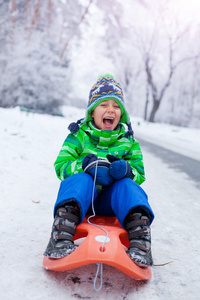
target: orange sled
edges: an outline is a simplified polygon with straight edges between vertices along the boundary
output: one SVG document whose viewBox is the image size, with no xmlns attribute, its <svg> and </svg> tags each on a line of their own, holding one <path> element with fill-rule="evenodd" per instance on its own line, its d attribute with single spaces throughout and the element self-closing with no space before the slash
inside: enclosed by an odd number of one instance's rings
<svg viewBox="0 0 200 300">
<path fill-rule="evenodd" d="M 59 271 L 65 271 L 89 264 L 96 263 L 102 263 L 110 265 L 120 270 L 129 276 L 137 280 L 147 280 L 151 278 L 151 267 L 141 268 L 135 264 L 126 253 L 123 245 L 128 248 L 129 244 L 128 235 L 127 231 L 122 228 L 116 217 L 105 217 L 95 216 L 90 219 L 90 222 L 102 227 L 108 232 L 108 238 L 102 250 L 102 245 L 105 239 L 106 234 L 103 230 L 92 225 L 87 222 L 87 218 L 84 219 L 82 223 L 77 226 L 74 241 L 75 241 L 81 238 L 85 238 L 78 248 L 68 256 L 60 259 L 52 259 L 44 256 L 43 265 L 46 270 Z"/>
</svg>

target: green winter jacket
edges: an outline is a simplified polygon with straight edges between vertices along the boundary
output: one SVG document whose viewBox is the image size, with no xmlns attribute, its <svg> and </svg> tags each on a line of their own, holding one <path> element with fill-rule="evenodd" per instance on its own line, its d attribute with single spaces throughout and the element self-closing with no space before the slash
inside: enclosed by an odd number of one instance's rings
<svg viewBox="0 0 200 300">
<path fill-rule="evenodd" d="M 79 130 L 75 133 L 70 133 L 67 137 L 63 144 L 58 156 L 54 164 L 57 176 L 61 181 L 73 175 L 78 173 L 83 172 L 82 166 L 82 162 L 85 156 L 89 154 L 93 154 L 100 158 L 106 159 L 106 155 L 109 154 L 117 156 L 120 158 L 128 161 L 132 169 L 132 178 L 138 185 L 142 184 L 145 180 L 145 176 L 143 162 L 143 156 L 138 141 L 131 136 L 127 137 L 124 136 L 126 132 L 123 124 L 119 124 L 117 130 L 113 131 L 100 130 L 95 127 L 92 122 L 88 122 L 81 125 Z M 102 188 L 97 183 L 97 188 L 100 189 Z"/>
</svg>

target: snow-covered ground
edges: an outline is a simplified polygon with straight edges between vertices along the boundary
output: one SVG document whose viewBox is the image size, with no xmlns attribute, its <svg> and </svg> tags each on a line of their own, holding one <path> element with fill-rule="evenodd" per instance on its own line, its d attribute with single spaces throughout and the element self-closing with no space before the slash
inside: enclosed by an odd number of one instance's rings
<svg viewBox="0 0 200 300">
<path fill-rule="evenodd" d="M 139 120 L 135 120 L 132 117 L 134 125 L 136 123 L 137 126 L 135 127 L 137 136 L 147 141 L 155 144 L 170 150 L 181 154 L 200 161 L 200 129 L 188 128 L 179 127 L 165 124 L 144 122 Z"/>
<path fill-rule="evenodd" d="M 44 270 L 42 265 L 43 253 L 49 240 L 53 217 L 52 212 L 60 182 L 56 177 L 53 167 L 53 163 L 68 132 L 67 128 L 69 123 L 84 116 L 84 110 L 70 107 L 65 109 L 65 118 L 22 112 L 18 109 L 0 109 L 0 138 L 1 142 L 0 157 L 0 186 L 1 194 L 0 209 L 1 213 L 0 224 L 1 229 L 0 284 L 0 298 L 5 300 L 18 299 L 30 300 L 79 299 L 101 299 L 106 300 L 139 299 L 198 299 L 200 291 L 199 277 L 200 259 L 199 222 L 200 209 L 199 196 L 200 192 L 186 173 L 176 171 L 171 168 L 159 158 L 143 149 L 147 180 L 142 186 L 149 195 L 149 200 L 156 216 L 155 220 L 152 225 L 152 248 L 155 266 L 152 267 L 152 279 L 147 282 L 135 281 L 113 267 L 104 266 L 103 281 L 103 288 L 98 292 L 94 292 L 93 283 L 97 268 L 95 264 L 62 273 L 56 273 Z M 188 128 L 182 128 L 159 124 L 149 124 L 132 118 L 135 135 L 147 140 L 188 156 L 200 160 L 200 130 Z M 171 262 L 163 266 L 166 262 Z"/>
</svg>

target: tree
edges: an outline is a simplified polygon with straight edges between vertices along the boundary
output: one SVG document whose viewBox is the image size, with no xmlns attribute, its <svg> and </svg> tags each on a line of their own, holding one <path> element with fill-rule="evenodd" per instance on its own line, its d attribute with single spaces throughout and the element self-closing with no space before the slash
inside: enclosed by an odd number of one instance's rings
<svg viewBox="0 0 200 300">
<path fill-rule="evenodd" d="M 149 122 L 154 122 L 156 113 L 159 108 L 167 90 L 170 86 L 174 75 L 179 66 L 185 63 L 199 58 L 200 56 L 199 52 L 195 54 L 190 54 L 190 47 L 187 52 L 186 50 L 181 53 L 180 49 L 184 44 L 184 49 L 187 48 L 184 42 L 189 40 L 190 26 L 185 26 L 185 28 L 180 29 L 177 20 L 173 20 L 176 24 L 172 31 L 170 27 L 172 24 L 166 24 L 163 15 L 160 15 L 154 22 L 153 26 L 151 26 L 151 31 L 145 28 L 145 32 L 135 28 L 135 36 L 137 41 L 135 44 L 140 53 L 144 65 L 144 69 L 146 76 L 147 84 L 147 88 L 145 108 L 145 118 L 147 115 L 147 110 L 149 99 L 148 89 L 150 89 L 153 102 L 152 109 L 149 118 Z M 167 70 L 164 73 L 163 70 Z M 162 53 L 162 56 L 159 54 Z"/>
<path fill-rule="evenodd" d="M 145 70 L 147 75 L 147 79 L 149 86 L 150 86 L 153 100 L 153 106 L 150 115 L 149 120 L 150 122 L 154 122 L 156 112 L 158 110 L 162 100 L 163 100 L 166 90 L 167 90 L 171 83 L 172 78 L 174 75 L 177 68 L 182 64 L 188 61 L 193 60 L 194 60 L 200 57 L 200 54 L 199 54 L 192 56 L 187 56 L 175 62 L 174 61 L 174 46 L 171 38 L 169 37 L 168 42 L 169 40 L 168 52 L 169 50 L 168 59 L 168 64 L 169 70 L 165 80 L 162 86 L 159 91 L 153 76 L 153 69 L 151 65 L 150 64 L 150 58 L 147 54 L 145 61 L 144 60 L 145 66 Z M 179 40 L 182 35 L 183 34 L 179 34 L 178 36 L 177 34 L 176 42 Z"/>
<path fill-rule="evenodd" d="M 39 112 L 43 112 L 55 114 L 60 114 L 59 106 L 68 101 L 67 97 L 70 89 L 70 80 L 69 67 L 71 56 L 70 47 L 66 48 L 60 60 L 60 56 L 67 39 L 70 43 L 75 36 L 80 36 L 80 31 L 78 27 L 83 15 L 84 7 L 77 1 L 69 1 L 36 0 L 32 1 L 28 0 L 19 1 L 13 0 L 11 1 L 0 1 L 0 13 L 1 19 L 0 26 L 0 49 L 1 53 L 0 62 L 1 73 L 0 90 L 0 106 L 5 107 L 21 106 Z"/>
</svg>

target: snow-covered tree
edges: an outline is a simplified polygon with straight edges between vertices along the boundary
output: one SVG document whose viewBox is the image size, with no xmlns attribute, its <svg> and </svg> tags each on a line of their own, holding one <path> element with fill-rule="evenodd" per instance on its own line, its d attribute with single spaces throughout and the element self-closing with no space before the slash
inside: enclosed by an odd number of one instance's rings
<svg viewBox="0 0 200 300">
<path fill-rule="evenodd" d="M 69 71 L 70 55 L 70 49 L 66 47 L 66 43 L 70 41 L 75 35 L 80 36 L 78 25 L 84 12 L 84 8 L 78 1 L 54 1 L 48 0 L 42 1 L 38 0 L 32 1 L 25 0 L 19 1 L 11 0 L 13 1 L 0 1 L 0 9 L 2 18 L 0 30 L 0 38 L 1 42 L 0 47 L 1 52 L 0 61 L 1 71 L 0 94 L 0 105 L 3 107 L 17 106 L 17 105 L 37 111 L 55 114 L 59 114 L 59 107 L 62 103 L 67 102 L 68 95 L 70 88 L 70 76 Z M 62 60 L 60 57 L 62 53 Z"/>
</svg>

